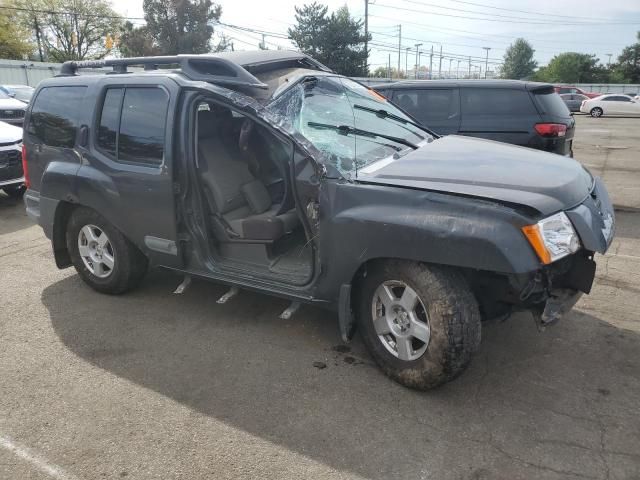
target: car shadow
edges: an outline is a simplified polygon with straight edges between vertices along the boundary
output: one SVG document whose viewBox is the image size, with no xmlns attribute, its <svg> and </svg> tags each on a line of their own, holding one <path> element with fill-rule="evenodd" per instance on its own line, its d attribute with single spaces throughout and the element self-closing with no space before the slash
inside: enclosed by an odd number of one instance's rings
<svg viewBox="0 0 640 480">
<path fill-rule="evenodd" d="M 22 199 L 18 199 L 7 196 L 5 193 L 0 191 L 0 235 L 9 234 L 32 226 L 35 224 L 26 215 L 24 204 Z"/>
<path fill-rule="evenodd" d="M 65 346 L 83 360 L 120 377 L 168 397 L 213 418 L 331 466 L 372 478 L 564 478 L 562 474 L 590 477 L 605 475 L 607 453 L 603 448 L 607 427 L 629 438 L 638 431 L 637 400 L 640 396 L 640 338 L 636 332 L 616 328 L 592 316 L 578 311 L 559 324 L 539 334 L 530 316 L 520 314 L 509 321 L 484 325 L 482 347 L 467 372 L 453 382 L 431 392 L 411 391 L 389 380 L 373 363 L 357 336 L 350 346 L 340 343 L 335 314 L 306 305 L 288 321 L 277 316 L 287 305 L 285 301 L 246 291 L 222 306 L 215 302 L 225 288 L 198 280 L 182 295 L 171 294 L 180 278 L 164 272 L 153 272 L 140 289 L 122 297 L 103 296 L 84 286 L 75 274 L 48 286 L 41 295 L 54 329 Z M 450 464 L 458 473 L 445 474 Z M 444 472 L 441 476 L 430 477 L 432 471 Z M 618 451 L 637 447 L 620 445 Z"/>
</svg>

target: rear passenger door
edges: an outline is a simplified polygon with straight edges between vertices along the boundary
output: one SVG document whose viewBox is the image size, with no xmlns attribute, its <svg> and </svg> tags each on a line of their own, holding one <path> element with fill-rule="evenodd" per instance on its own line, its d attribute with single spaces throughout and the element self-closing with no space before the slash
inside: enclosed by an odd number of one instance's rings
<svg viewBox="0 0 640 480">
<path fill-rule="evenodd" d="M 178 254 L 175 199 L 176 187 L 174 183 L 175 170 L 173 137 L 175 104 L 179 88 L 174 82 L 163 78 L 136 79 L 135 84 L 125 79 L 106 79 L 95 86 L 92 97 L 95 102 L 93 118 L 89 120 L 90 137 L 84 150 L 85 161 L 79 173 L 82 191 L 80 197 L 89 199 L 101 207 L 96 209 L 102 213 L 157 264 L 174 267 L 182 266 L 182 262 Z"/>
<path fill-rule="evenodd" d="M 460 126 L 460 104 L 458 88 L 403 89 L 395 90 L 392 99 L 393 103 L 412 115 L 421 123 L 440 135 L 456 134 Z"/>
<path fill-rule="evenodd" d="M 534 132 L 534 124 L 540 121 L 540 117 L 528 92 L 523 89 L 495 88 L 462 88 L 460 92 L 462 119 L 460 130 L 460 134 L 468 136 L 483 138 L 523 146 L 527 146 Z"/>
</svg>

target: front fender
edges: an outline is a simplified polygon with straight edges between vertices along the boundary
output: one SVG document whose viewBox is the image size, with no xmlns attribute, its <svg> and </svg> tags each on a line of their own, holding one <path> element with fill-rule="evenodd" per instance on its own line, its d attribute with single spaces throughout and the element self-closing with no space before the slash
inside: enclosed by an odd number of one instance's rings
<svg viewBox="0 0 640 480">
<path fill-rule="evenodd" d="M 321 204 L 322 214 L 320 228 L 321 234 L 320 251 L 327 290 L 348 283 L 361 265 L 371 260 L 381 258 L 395 258 L 510 274 L 528 272 L 539 268 L 540 263 L 519 228 L 531 222 L 526 215 L 511 207 L 480 199 L 395 187 L 385 187 L 351 183 L 327 183 Z M 338 291 L 333 291 L 331 296 L 338 297 Z"/>
</svg>

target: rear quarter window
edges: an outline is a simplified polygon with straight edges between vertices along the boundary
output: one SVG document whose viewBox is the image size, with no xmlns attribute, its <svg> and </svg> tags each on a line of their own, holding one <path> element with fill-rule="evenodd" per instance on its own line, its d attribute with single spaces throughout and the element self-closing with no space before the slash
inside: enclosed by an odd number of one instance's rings
<svg viewBox="0 0 640 480">
<path fill-rule="evenodd" d="M 566 105 L 558 94 L 551 90 L 544 90 L 542 91 L 533 91 L 533 96 L 539 107 L 542 114 L 546 114 L 559 117 L 567 117 L 571 115 Z M 579 96 L 575 95 L 574 98 Z"/>
<path fill-rule="evenodd" d="M 496 88 L 461 88 L 461 108 L 464 116 L 479 116 L 483 117 L 492 116 L 512 116 L 537 115 L 537 112 L 527 91 L 518 89 Z M 562 101 L 558 96 L 558 100 L 562 103 Z"/>
<path fill-rule="evenodd" d="M 28 124 L 26 129 L 28 137 L 32 142 L 44 144 L 51 147 L 72 148 L 75 143 L 76 133 L 81 106 L 87 87 L 83 86 L 58 86 L 54 87 L 46 87 L 40 90 L 33 104 Z"/>
</svg>

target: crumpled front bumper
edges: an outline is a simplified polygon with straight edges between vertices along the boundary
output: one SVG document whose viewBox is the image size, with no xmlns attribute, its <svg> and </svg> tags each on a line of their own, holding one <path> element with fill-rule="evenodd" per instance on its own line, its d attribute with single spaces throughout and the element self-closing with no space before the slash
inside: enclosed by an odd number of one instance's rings
<svg viewBox="0 0 640 480">
<path fill-rule="evenodd" d="M 537 319 L 542 326 L 551 325 L 555 323 L 571 310 L 583 294 L 583 292 L 581 291 L 569 289 L 559 289 L 555 291 L 552 291 L 550 296 L 547 300 L 544 309 Z"/>
</svg>

